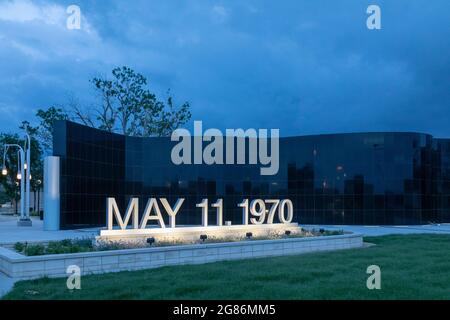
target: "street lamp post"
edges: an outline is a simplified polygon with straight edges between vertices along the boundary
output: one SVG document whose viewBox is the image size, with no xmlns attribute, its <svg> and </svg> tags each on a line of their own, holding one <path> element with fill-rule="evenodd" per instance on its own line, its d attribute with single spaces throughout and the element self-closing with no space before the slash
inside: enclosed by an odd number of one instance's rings
<svg viewBox="0 0 450 320">
<path fill-rule="evenodd" d="M 18 170 L 17 177 L 20 181 L 20 187 L 21 191 L 20 196 L 21 196 L 20 201 L 20 219 L 26 218 L 25 217 L 25 196 L 24 198 L 25 190 L 25 184 L 23 171 L 24 167 L 24 152 L 23 148 L 19 145 L 15 144 L 7 144 L 4 146 L 4 150 L 3 165 L 2 173 L 5 177 L 6 176 L 8 172 L 6 168 L 6 155 L 10 147 L 11 148 L 18 148 Z"/>
<path fill-rule="evenodd" d="M 11 148 L 18 148 L 19 159 L 18 160 L 18 179 L 20 179 L 21 189 L 21 194 L 20 192 L 21 200 L 21 209 L 20 218 L 18 222 L 18 226 L 32 226 L 32 222 L 29 215 L 30 191 L 31 168 L 30 161 L 31 140 L 27 132 L 26 134 L 27 138 L 25 143 L 26 149 L 26 153 L 20 145 L 16 144 L 5 144 L 4 149 L 3 163 L 2 174 L 6 176 L 8 172 L 6 166 L 6 155 L 10 147 Z"/>
<path fill-rule="evenodd" d="M 20 216 L 20 220 L 24 218 L 25 214 L 25 199 L 24 195 L 25 190 L 24 177 L 23 167 L 24 159 L 24 153 L 23 149 L 19 146 L 18 157 L 18 168 L 17 179 L 20 180 L 20 205 L 21 209 Z"/>
<path fill-rule="evenodd" d="M 31 140 L 29 135 L 26 131 L 27 128 L 25 128 L 26 138 L 27 136 L 26 145 L 26 168 L 24 165 L 26 180 L 26 186 L 25 207 L 25 215 L 23 223 L 26 225 L 29 223 L 31 224 L 31 220 L 29 215 L 30 209 L 30 191 L 31 169 L 30 155 L 31 145 Z M 20 225 L 20 220 L 19 223 Z"/>
</svg>

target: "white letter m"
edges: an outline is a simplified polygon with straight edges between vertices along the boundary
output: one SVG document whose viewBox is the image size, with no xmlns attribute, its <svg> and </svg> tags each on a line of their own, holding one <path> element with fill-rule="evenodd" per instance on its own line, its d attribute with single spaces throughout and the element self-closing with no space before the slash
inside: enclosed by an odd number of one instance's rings
<svg viewBox="0 0 450 320">
<path fill-rule="evenodd" d="M 125 219 L 123 220 L 117 205 L 115 198 L 107 198 L 107 224 L 108 230 L 113 230 L 113 221 L 114 216 L 119 226 L 123 230 L 125 230 L 132 216 L 133 218 L 133 228 L 138 230 L 139 226 L 139 220 L 138 204 L 139 203 L 138 198 L 132 198 L 129 203 L 126 212 Z"/>
</svg>

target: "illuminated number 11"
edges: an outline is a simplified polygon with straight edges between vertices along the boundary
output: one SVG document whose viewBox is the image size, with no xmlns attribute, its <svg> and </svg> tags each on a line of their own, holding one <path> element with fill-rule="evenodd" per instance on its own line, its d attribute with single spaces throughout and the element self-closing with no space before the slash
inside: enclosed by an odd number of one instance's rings
<svg viewBox="0 0 450 320">
<path fill-rule="evenodd" d="M 195 206 L 201 208 L 202 208 L 202 226 L 207 228 L 208 224 L 208 199 L 202 199 L 204 200 L 200 203 Z M 223 199 L 218 199 L 217 202 L 211 205 L 212 207 L 216 208 L 217 214 L 217 225 L 222 227 L 223 223 Z"/>
</svg>

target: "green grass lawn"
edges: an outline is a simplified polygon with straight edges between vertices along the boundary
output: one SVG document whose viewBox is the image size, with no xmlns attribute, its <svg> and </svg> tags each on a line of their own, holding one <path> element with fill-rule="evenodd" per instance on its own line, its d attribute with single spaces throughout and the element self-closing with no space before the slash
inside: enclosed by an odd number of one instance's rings
<svg viewBox="0 0 450 320">
<path fill-rule="evenodd" d="M 450 299 L 450 235 L 401 235 L 366 238 L 366 242 L 376 243 L 374 247 L 341 251 L 259 259 L 211 263 L 205 265 L 177 266 L 143 271 L 87 276 L 82 277 L 81 290 L 69 291 L 66 287 L 66 279 L 46 279 L 18 282 L 5 299 Z M 380 266 L 382 274 L 382 290 L 367 290 L 366 285 L 367 276 L 366 271 L 368 266 L 374 264 Z"/>
</svg>

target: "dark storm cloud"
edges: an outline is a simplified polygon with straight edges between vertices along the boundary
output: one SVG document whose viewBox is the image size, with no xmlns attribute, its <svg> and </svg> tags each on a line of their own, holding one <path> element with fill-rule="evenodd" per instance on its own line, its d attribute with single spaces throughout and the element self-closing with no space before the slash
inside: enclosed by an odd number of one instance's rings
<svg viewBox="0 0 450 320">
<path fill-rule="evenodd" d="M 450 80 L 450 3 L 444 0 L 426 1 L 365 1 L 359 0 L 323 1 L 82 1 L 78 3 L 83 13 L 82 30 L 70 31 L 65 28 L 65 9 L 69 2 L 27 1 L 0 1 L 0 110 L 2 114 L 0 126 L 11 128 L 36 108 L 65 102 L 68 95 L 76 95 L 84 105 L 90 105 L 96 101 L 88 80 L 95 75 L 108 73 L 113 66 L 130 65 L 147 76 L 153 89 L 162 96 L 169 87 L 179 102 L 189 99 L 195 120 L 203 120 L 208 127 L 254 127 L 281 128 L 281 135 L 291 135 L 330 132 L 373 131 L 382 130 L 423 131 L 442 136 L 450 136 L 449 122 Z M 366 10 L 369 4 L 379 4 L 382 11 L 382 30 L 372 32 L 366 28 Z"/>
</svg>

